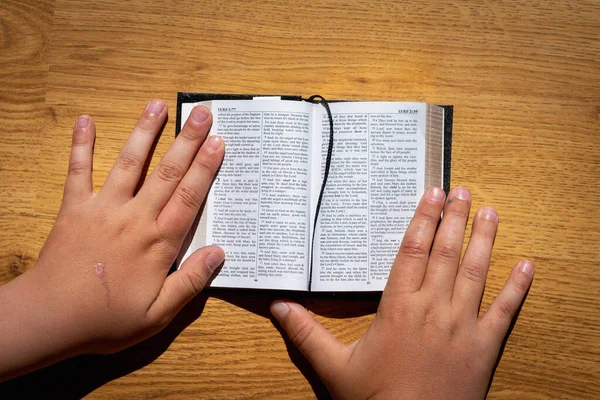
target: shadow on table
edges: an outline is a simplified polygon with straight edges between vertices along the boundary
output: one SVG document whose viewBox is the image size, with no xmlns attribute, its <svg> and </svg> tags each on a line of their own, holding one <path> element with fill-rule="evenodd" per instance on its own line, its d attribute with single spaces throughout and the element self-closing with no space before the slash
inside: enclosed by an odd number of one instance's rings
<svg viewBox="0 0 600 400">
<path fill-rule="evenodd" d="M 272 302 L 277 299 L 284 299 L 296 301 L 315 314 L 329 318 L 335 318 L 340 319 L 356 317 L 372 314 L 376 312 L 382 293 L 314 293 L 270 290 L 218 289 L 207 289 L 207 293 L 211 296 L 222 300 L 263 317 L 271 318 L 269 307 Z"/>
<path fill-rule="evenodd" d="M 207 300 L 210 295 L 269 319 L 281 335 L 285 343 L 291 360 L 306 378 L 319 399 L 330 398 L 329 393 L 309 363 L 289 340 L 276 321 L 271 318 L 269 306 L 272 301 L 279 298 L 291 299 L 299 302 L 316 314 L 332 318 L 346 318 L 375 313 L 380 295 L 361 295 L 310 295 L 287 292 L 209 289 L 187 304 L 166 328 L 152 337 L 123 351 L 109 355 L 85 355 L 72 358 L 0 384 L 0 398 L 30 398 L 42 395 L 46 398 L 59 398 L 63 399 L 80 398 L 109 382 L 139 369 L 151 363 L 164 353 L 179 334 L 202 314 Z"/>
<path fill-rule="evenodd" d="M 518 308 L 506 334 L 501 345 L 497 359 L 493 368 L 489 383 L 486 392 L 486 398 L 491 388 L 496 371 L 498 367 L 508 341 L 518 319 L 523 306 L 524 305 L 529 294 L 531 288 L 529 288 L 526 293 L 521 303 Z"/>
<path fill-rule="evenodd" d="M 75 357 L 41 369 L 28 374 L 0 384 L 0 398 L 50 398 L 73 399 L 82 397 L 108 382 L 128 374 L 149 364 L 159 357 L 182 331 L 200 316 L 207 300 L 207 295 L 201 294 L 187 304 L 184 308 L 165 329 L 148 339 L 136 345 L 117 353 L 108 355 L 86 355 Z"/>
<path fill-rule="evenodd" d="M 238 306 L 263 317 L 269 318 L 274 327 L 278 330 L 286 346 L 290 359 L 307 380 L 318 399 L 331 399 L 329 392 L 309 362 L 290 340 L 285 332 L 269 312 L 269 306 L 275 299 L 286 299 L 298 302 L 315 314 L 329 318 L 349 318 L 372 314 L 376 312 L 382 293 L 354 293 L 328 294 L 281 291 L 244 291 L 211 289 L 210 294 L 214 297 Z"/>
</svg>

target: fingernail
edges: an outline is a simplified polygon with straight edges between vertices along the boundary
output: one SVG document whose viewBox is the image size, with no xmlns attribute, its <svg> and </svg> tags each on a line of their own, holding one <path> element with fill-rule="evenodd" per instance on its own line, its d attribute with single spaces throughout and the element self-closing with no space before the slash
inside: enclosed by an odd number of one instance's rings
<svg viewBox="0 0 600 400">
<path fill-rule="evenodd" d="M 192 111 L 191 117 L 194 122 L 197 123 L 201 123 L 205 121 L 208 117 L 209 116 L 209 112 L 206 108 L 201 106 L 196 106 Z"/>
<path fill-rule="evenodd" d="M 464 201 L 469 200 L 471 196 L 470 192 L 467 188 L 458 186 L 454 190 L 454 196 L 459 199 Z"/>
<path fill-rule="evenodd" d="M 479 211 L 479 213 L 480 217 L 486 220 L 491 221 L 497 221 L 498 219 L 498 215 L 496 211 L 493 208 L 489 207 L 482 207 Z"/>
<path fill-rule="evenodd" d="M 289 305 L 285 302 L 281 301 L 276 301 L 278 302 L 273 303 L 270 308 L 271 312 L 276 318 L 276 319 L 280 320 L 284 319 L 290 310 L 290 309 Z"/>
<path fill-rule="evenodd" d="M 440 202 L 444 200 L 445 195 L 444 191 L 440 188 L 436 187 L 429 189 L 428 196 L 431 201 Z"/>
<path fill-rule="evenodd" d="M 532 275 L 534 271 L 534 267 L 532 263 L 528 260 L 523 260 L 521 261 L 520 270 L 527 275 Z"/>
<path fill-rule="evenodd" d="M 224 262 L 225 258 L 225 254 L 223 250 L 219 248 L 214 250 L 209 253 L 205 260 L 205 263 L 212 273 L 213 272 Z"/>
<path fill-rule="evenodd" d="M 146 108 L 150 114 L 159 115 L 161 114 L 165 107 L 165 105 L 162 101 L 158 100 L 153 100 L 149 101 Z"/>
<path fill-rule="evenodd" d="M 214 152 L 218 151 L 221 147 L 223 143 L 222 137 L 218 136 L 210 136 L 207 141 L 206 145 L 209 150 L 213 152 Z"/>
<path fill-rule="evenodd" d="M 77 118 L 75 127 L 78 129 L 82 129 L 87 127 L 88 126 L 90 117 L 87 115 L 82 115 Z"/>
</svg>

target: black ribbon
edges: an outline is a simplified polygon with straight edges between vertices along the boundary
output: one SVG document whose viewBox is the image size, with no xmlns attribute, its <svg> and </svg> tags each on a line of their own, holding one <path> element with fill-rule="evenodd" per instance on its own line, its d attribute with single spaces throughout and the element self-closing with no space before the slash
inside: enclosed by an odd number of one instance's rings
<svg viewBox="0 0 600 400">
<path fill-rule="evenodd" d="M 328 116 L 330 132 L 329 133 L 329 140 L 325 166 L 323 179 L 316 207 L 316 212 L 313 224 L 313 233 L 311 245 L 310 264 L 308 290 L 311 291 L 312 281 L 313 263 L 314 245 L 316 233 L 318 217 L 319 215 L 321 204 L 330 169 L 333 147 L 334 129 L 333 120 L 328 101 L 323 97 L 319 95 L 314 95 L 305 100 L 312 103 L 321 104 L 326 110 Z"/>
</svg>

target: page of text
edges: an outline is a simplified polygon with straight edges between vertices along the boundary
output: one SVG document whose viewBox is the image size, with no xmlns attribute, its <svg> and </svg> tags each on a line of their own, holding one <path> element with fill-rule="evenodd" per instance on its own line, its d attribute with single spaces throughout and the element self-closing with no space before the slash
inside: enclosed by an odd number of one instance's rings
<svg viewBox="0 0 600 400">
<path fill-rule="evenodd" d="M 310 210 L 309 197 L 310 134 L 312 105 L 303 102 L 256 99 L 251 101 L 211 101 L 210 106 L 214 119 L 211 134 L 222 136 L 226 146 L 226 156 L 207 199 L 205 213 L 186 256 L 201 245 L 212 244 L 221 246 L 226 251 L 226 261 L 221 271 L 210 285 L 214 287 L 228 287 L 307 290 L 308 280 L 309 235 L 310 231 L 309 214 Z M 194 104 L 184 104 L 182 111 L 182 122 L 186 119 Z"/>
<path fill-rule="evenodd" d="M 333 157 L 316 230 L 312 284 L 312 291 L 378 291 L 384 288 L 394 259 L 405 231 L 415 210 L 418 201 L 424 190 L 426 105 L 421 103 L 332 103 L 331 108 L 334 120 L 334 142 Z M 313 152 L 321 152 L 321 175 L 323 171 L 329 138 L 329 125 L 326 112 L 321 107 L 314 112 L 313 128 L 321 137 L 320 143 L 313 143 Z"/>
</svg>

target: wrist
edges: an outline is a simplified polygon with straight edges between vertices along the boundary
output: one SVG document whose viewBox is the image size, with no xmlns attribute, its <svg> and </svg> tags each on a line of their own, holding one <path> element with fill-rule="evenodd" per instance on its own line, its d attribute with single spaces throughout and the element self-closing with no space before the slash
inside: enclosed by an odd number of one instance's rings
<svg viewBox="0 0 600 400">
<path fill-rule="evenodd" d="M 63 304 L 54 297 L 52 281 L 41 276 L 39 266 L 35 268 L 0 287 L 0 310 L 2 321 L 0 328 L 0 351 L 3 355 L 0 361 L 0 381 L 6 380 L 67 358 L 79 354 L 77 342 L 69 331 L 71 324 L 69 313 L 62 312 Z"/>
</svg>

